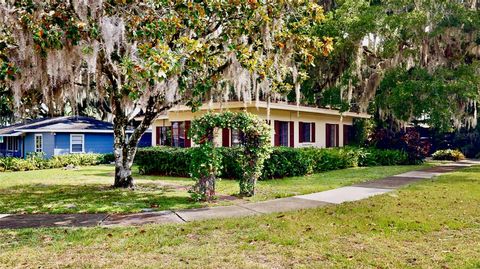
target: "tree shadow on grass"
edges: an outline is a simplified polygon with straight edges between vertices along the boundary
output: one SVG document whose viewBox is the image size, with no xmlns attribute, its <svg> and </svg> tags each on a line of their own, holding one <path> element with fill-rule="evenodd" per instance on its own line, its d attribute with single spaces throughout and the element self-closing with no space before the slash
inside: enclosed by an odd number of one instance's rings
<svg viewBox="0 0 480 269">
<path fill-rule="evenodd" d="M 127 189 L 114 189 L 107 185 L 98 184 L 80 185 L 56 185 L 34 184 L 32 185 L 24 185 L 0 189 L 0 213 L 102 213 L 127 213 L 140 212 L 145 209 L 152 210 L 161 210 L 202 207 L 202 204 L 192 201 L 186 191 L 182 191 L 154 184 L 140 184 L 137 189 L 133 190 Z"/>
</svg>

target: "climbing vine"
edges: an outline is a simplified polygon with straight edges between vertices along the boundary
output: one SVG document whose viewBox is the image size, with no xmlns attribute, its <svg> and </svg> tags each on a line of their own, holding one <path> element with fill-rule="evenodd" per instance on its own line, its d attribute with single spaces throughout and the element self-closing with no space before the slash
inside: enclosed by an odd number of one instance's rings
<svg viewBox="0 0 480 269">
<path fill-rule="evenodd" d="M 240 195 L 247 196 L 253 196 L 255 193 L 255 186 L 258 178 L 260 177 L 265 160 L 270 156 L 271 150 L 271 128 L 265 121 L 250 113 L 242 112 L 240 113 L 228 112 L 222 113 L 208 113 L 192 121 L 192 125 L 190 131 L 190 135 L 194 143 L 199 146 L 192 151 L 191 174 L 196 183 L 191 192 L 194 199 L 201 200 L 210 200 L 214 198 L 215 194 L 215 185 L 216 179 L 221 169 L 221 155 L 216 151 L 214 140 L 215 129 L 220 128 L 226 128 L 240 131 L 243 135 L 242 144 L 243 154 L 237 157 L 243 171 L 243 176 L 240 180 Z"/>
</svg>

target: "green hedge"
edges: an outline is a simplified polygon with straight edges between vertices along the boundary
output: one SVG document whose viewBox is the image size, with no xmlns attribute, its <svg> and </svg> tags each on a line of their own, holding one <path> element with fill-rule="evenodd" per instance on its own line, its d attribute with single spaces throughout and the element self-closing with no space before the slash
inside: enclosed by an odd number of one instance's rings
<svg viewBox="0 0 480 269">
<path fill-rule="evenodd" d="M 7 171 L 24 171 L 64 167 L 68 165 L 80 166 L 85 166 L 103 164 L 112 162 L 112 154 L 73 154 L 54 156 L 52 158 L 48 159 L 43 158 L 43 156 L 36 154 L 31 154 L 24 159 L 11 157 L 4 157 L 0 158 L 0 172 Z"/>
<path fill-rule="evenodd" d="M 326 149 L 312 148 L 303 148 L 299 149 L 283 147 L 275 147 L 269 159 L 265 163 L 261 179 L 279 178 L 297 176 L 301 176 L 313 173 L 359 166 L 398 165 L 408 164 L 408 155 L 404 152 L 396 150 L 383 150 L 372 148 L 363 148 L 351 147 Z M 140 148 L 136 156 L 135 162 L 139 167 L 141 173 L 184 177 L 189 176 L 190 158 L 190 153 L 193 149 L 187 149 L 166 147 Z M 221 178 L 239 178 L 242 173 L 238 160 L 238 155 L 243 153 L 240 148 L 216 148 L 222 154 L 222 163 Z"/>
</svg>

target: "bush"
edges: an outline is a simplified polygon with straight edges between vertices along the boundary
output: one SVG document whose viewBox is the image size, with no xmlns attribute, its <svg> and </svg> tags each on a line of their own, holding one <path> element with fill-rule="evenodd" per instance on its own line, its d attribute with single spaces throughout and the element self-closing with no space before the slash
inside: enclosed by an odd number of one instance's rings
<svg viewBox="0 0 480 269">
<path fill-rule="evenodd" d="M 301 148 L 275 147 L 269 159 L 265 161 L 263 172 L 261 179 L 267 179 L 299 176 L 303 176 L 308 174 L 359 166 L 396 165 L 409 164 L 408 154 L 402 151 L 396 150 L 384 150 L 373 148 L 362 148 L 352 147 L 323 149 L 317 148 Z M 187 149 L 164 147 L 156 147 L 152 148 L 145 148 L 139 149 L 134 162 L 139 166 L 141 173 L 148 174 L 153 174 L 189 177 L 189 172 L 191 153 L 192 149 Z M 242 148 L 215 148 L 221 153 L 222 161 L 220 177 L 225 178 L 240 178 L 243 172 L 241 168 L 239 154 L 242 154 Z"/>
<path fill-rule="evenodd" d="M 25 159 L 10 157 L 0 158 L 0 172 L 7 171 L 24 171 L 45 169 L 54 168 L 59 168 L 64 167 L 68 165 L 81 166 L 85 166 L 96 165 L 104 163 L 106 158 L 103 154 L 73 154 L 53 156 L 52 158 L 46 159 L 42 153 L 32 153 L 27 155 Z"/>
<path fill-rule="evenodd" d="M 371 135 L 369 139 L 369 143 L 372 147 L 380 149 L 391 150 L 398 150 L 408 153 L 408 164 L 417 164 L 422 162 L 429 154 L 431 146 L 430 142 L 426 140 L 422 140 L 419 132 L 413 128 L 409 128 L 405 131 L 395 132 L 391 130 L 387 129 L 378 129 Z"/>
<path fill-rule="evenodd" d="M 369 149 L 361 151 L 359 158 L 359 166 L 366 166 L 364 167 L 373 166 L 386 166 L 402 164 L 409 164 L 409 157 L 407 153 L 403 151 L 395 150 L 385 150 L 373 148 L 369 148 Z"/>
<path fill-rule="evenodd" d="M 189 149 L 166 147 L 151 147 L 139 149 L 135 158 L 135 163 L 139 165 L 140 173 L 147 174 L 155 174 L 173 176 L 180 176 L 185 177 L 189 176 L 190 156 Z"/>
<path fill-rule="evenodd" d="M 444 160 L 457 161 L 465 159 L 465 158 L 464 154 L 461 151 L 457 150 L 448 149 L 444 150 L 439 150 L 432 154 L 432 158 L 435 160 Z"/>
</svg>

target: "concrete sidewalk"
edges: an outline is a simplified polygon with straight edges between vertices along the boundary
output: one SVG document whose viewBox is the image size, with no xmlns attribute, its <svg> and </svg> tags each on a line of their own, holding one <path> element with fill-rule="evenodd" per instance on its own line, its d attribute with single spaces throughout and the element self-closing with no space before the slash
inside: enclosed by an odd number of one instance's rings
<svg viewBox="0 0 480 269">
<path fill-rule="evenodd" d="M 149 224 L 172 224 L 211 219 L 241 217 L 312 208 L 361 200 L 373 196 L 387 193 L 399 188 L 421 180 L 429 179 L 439 175 L 475 165 L 480 165 L 480 161 L 472 161 L 468 160 L 455 163 L 449 163 L 430 168 L 405 173 L 383 179 L 375 180 L 335 189 L 316 193 L 260 202 L 235 205 L 173 211 L 165 211 L 131 214 L 122 215 L 114 214 L 48 214 L 16 215 L 0 214 L 0 229 L 38 228 L 47 227 L 82 227 L 103 226 L 107 227 L 120 226 L 129 226 Z"/>
</svg>

